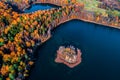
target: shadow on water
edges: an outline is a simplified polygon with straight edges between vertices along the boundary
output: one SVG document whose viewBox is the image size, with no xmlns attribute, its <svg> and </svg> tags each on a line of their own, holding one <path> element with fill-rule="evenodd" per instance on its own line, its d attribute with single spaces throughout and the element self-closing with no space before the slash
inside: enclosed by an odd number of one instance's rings
<svg viewBox="0 0 120 80">
<path fill-rule="evenodd" d="M 120 80 L 120 75 L 119 77 L 120 71 L 120 46 L 120 30 L 99 25 L 85 22 L 77 20 L 74 20 L 67 22 L 59 26 L 57 29 L 53 30 L 53 35 L 46 43 L 41 46 L 36 50 L 35 54 L 37 54 L 37 60 L 34 67 L 33 67 L 31 72 L 30 75 L 29 80 Z M 82 52 L 82 63 L 74 68 L 69 68 L 63 64 L 59 64 L 54 62 L 56 56 L 56 52 L 59 47 L 59 46 L 64 45 L 69 45 L 69 44 L 73 45 L 76 47 L 80 48 Z"/>
</svg>

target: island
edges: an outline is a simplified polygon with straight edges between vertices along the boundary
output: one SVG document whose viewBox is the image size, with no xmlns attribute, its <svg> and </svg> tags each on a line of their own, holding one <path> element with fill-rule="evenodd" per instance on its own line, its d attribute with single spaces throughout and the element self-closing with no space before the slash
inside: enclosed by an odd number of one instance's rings
<svg viewBox="0 0 120 80">
<path fill-rule="evenodd" d="M 82 57 L 81 59 L 81 54 L 82 54 L 80 49 L 77 48 L 76 50 L 73 46 L 63 47 L 65 46 L 60 46 L 58 50 L 57 51 L 57 56 L 55 60 L 56 63 L 62 63 L 66 65 L 71 68 L 73 68 L 81 63 Z"/>
</svg>

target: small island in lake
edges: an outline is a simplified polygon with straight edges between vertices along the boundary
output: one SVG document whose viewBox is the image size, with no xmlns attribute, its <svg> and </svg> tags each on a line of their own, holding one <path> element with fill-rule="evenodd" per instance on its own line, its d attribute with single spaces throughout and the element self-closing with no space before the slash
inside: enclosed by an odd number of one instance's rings
<svg viewBox="0 0 120 80">
<path fill-rule="evenodd" d="M 73 46 L 63 47 L 65 46 L 60 46 L 58 50 L 57 51 L 57 58 L 56 56 L 55 62 L 60 63 L 62 63 L 66 65 L 71 68 L 73 68 L 81 63 L 82 57 L 81 59 L 81 54 L 82 54 L 80 49 L 77 48 L 76 50 Z"/>
</svg>

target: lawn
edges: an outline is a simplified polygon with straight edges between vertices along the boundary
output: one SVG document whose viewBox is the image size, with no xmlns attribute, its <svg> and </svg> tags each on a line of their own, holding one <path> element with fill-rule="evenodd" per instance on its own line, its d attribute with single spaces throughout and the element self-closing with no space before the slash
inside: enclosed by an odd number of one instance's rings
<svg viewBox="0 0 120 80">
<path fill-rule="evenodd" d="M 107 12 L 108 14 L 108 10 L 104 9 L 100 8 L 98 8 L 99 3 L 102 3 L 100 1 L 96 0 L 76 0 L 79 2 L 83 2 L 85 5 L 85 10 L 92 11 L 100 13 L 102 13 L 104 16 Z M 116 10 L 110 10 L 109 11 L 113 13 L 111 13 L 113 16 L 115 12 L 116 14 L 115 15 L 119 15 L 120 17 L 120 12 Z"/>
</svg>

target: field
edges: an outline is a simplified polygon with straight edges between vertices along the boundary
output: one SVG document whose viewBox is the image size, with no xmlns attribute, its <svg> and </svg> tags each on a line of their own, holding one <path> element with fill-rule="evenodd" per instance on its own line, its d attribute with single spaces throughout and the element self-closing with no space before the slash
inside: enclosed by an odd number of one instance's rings
<svg viewBox="0 0 120 80">
<path fill-rule="evenodd" d="M 101 13 L 103 15 L 110 14 L 114 16 L 114 15 L 117 16 L 115 15 L 120 16 L 120 12 L 116 10 L 114 10 L 108 9 L 108 10 L 100 8 L 98 6 L 101 2 L 97 0 L 78 0 L 76 1 L 81 2 L 85 4 L 85 10 L 97 12 L 97 13 Z"/>
</svg>

